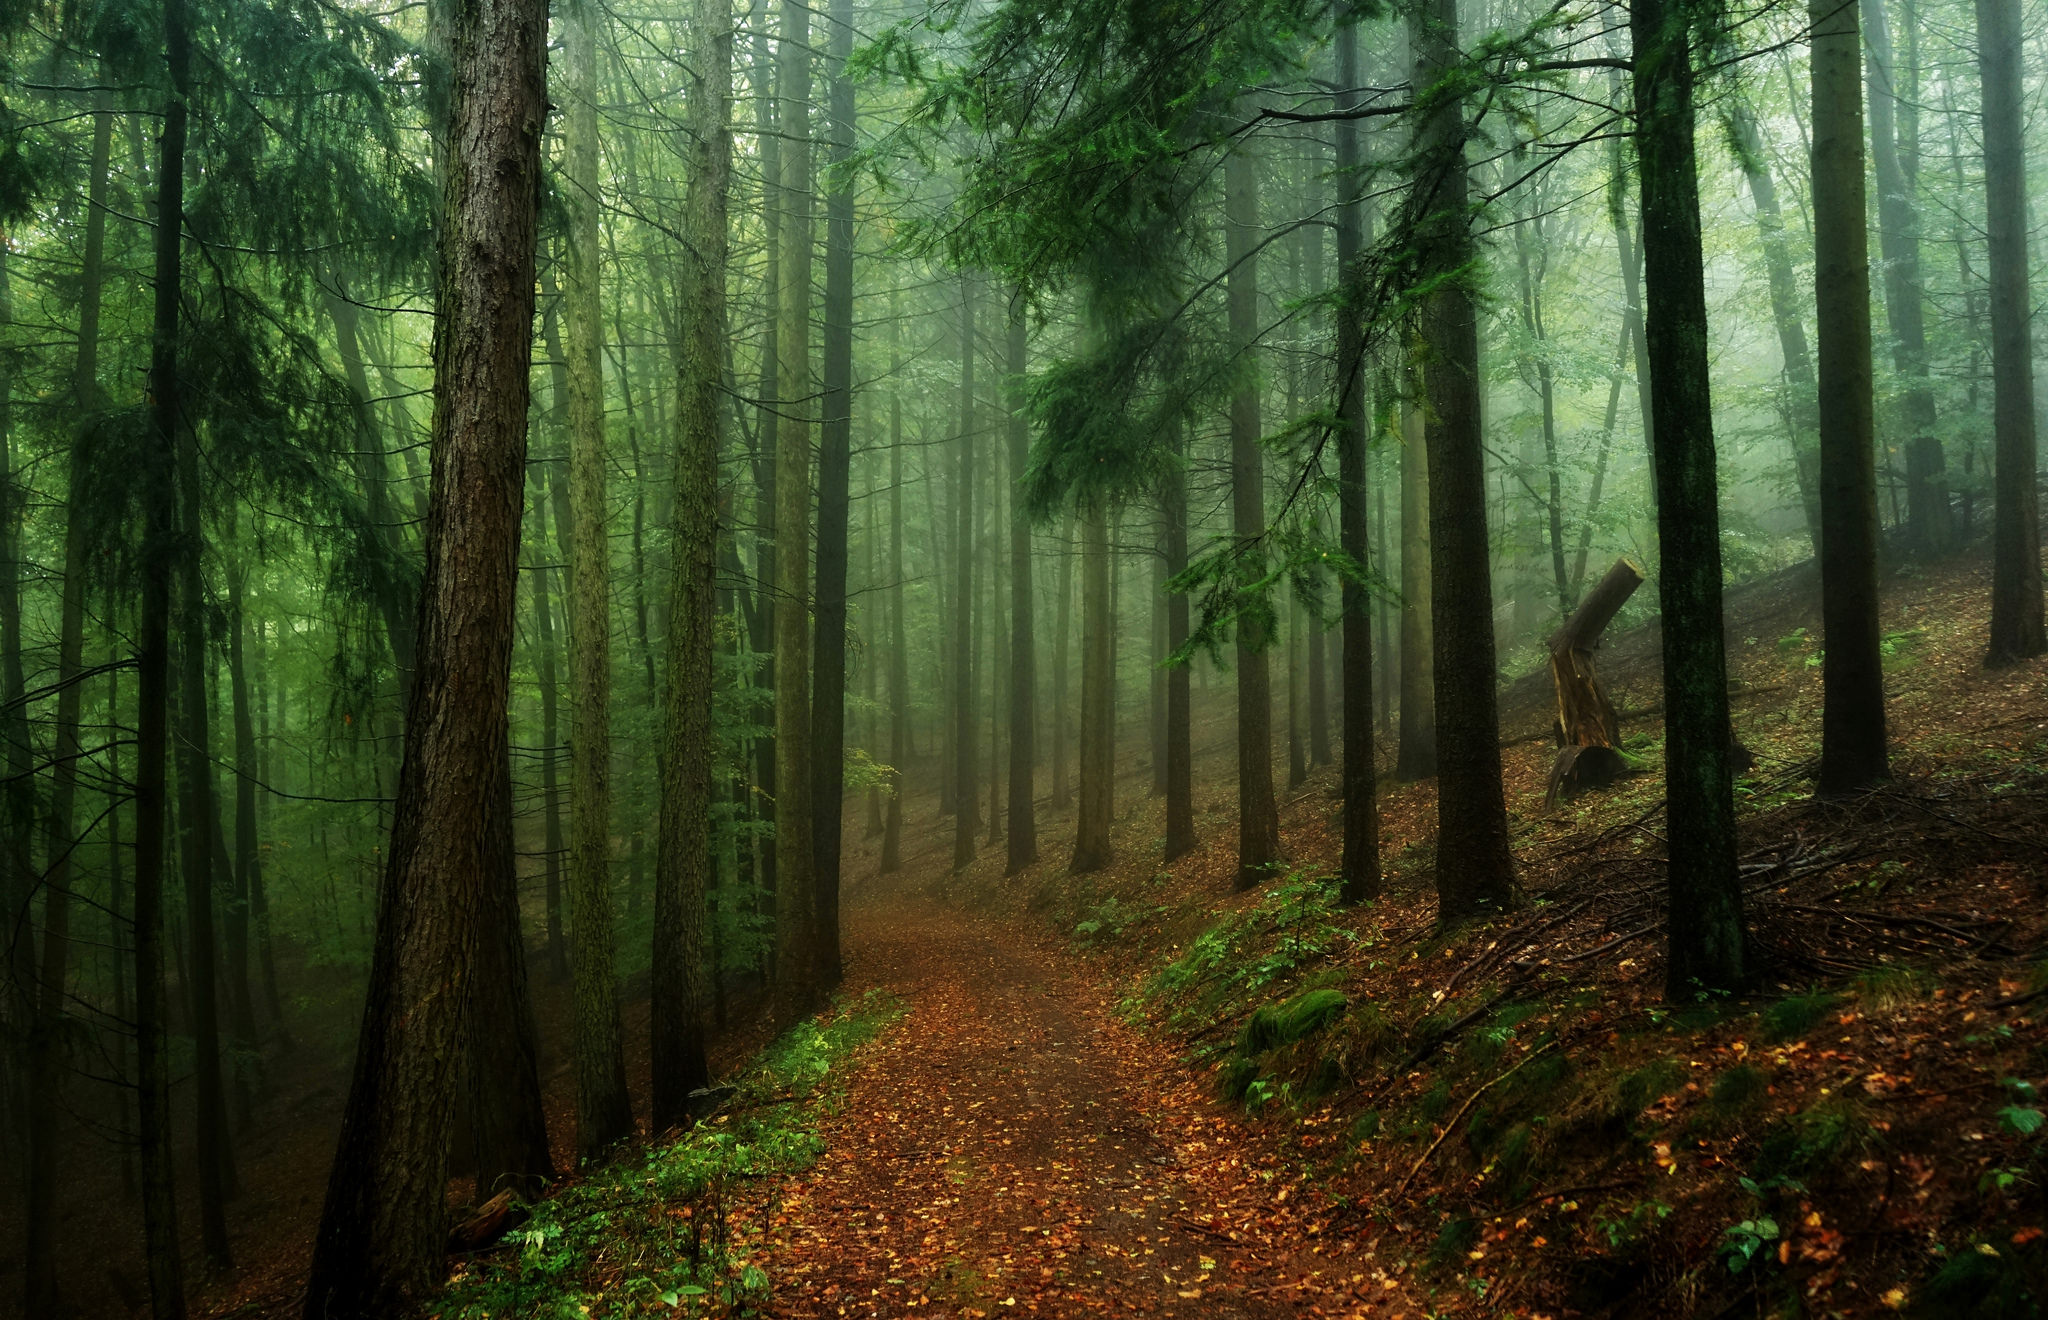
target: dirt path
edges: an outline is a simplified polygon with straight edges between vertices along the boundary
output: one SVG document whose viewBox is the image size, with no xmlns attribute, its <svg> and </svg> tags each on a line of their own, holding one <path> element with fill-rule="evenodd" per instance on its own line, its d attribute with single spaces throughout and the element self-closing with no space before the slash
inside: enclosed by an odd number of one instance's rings
<svg viewBox="0 0 2048 1320">
<path fill-rule="evenodd" d="M 883 988 L 905 999 L 909 1013 L 856 1064 L 841 1111 L 823 1123 L 828 1152 L 805 1178 L 785 1188 L 773 1239 L 776 1314 L 802 1316 L 998 1315 L 1022 1311 L 1061 1316 L 1128 1311 L 1213 1318 L 1351 1313 L 1384 1288 L 1350 1241 L 1315 1238 L 1328 1214 L 1303 1204 L 1316 1199 L 1256 1151 L 1242 1120 L 1219 1109 L 1174 1057 L 1125 1026 L 1100 992 L 1021 932 L 994 922 L 909 901 L 873 900 L 849 912 L 847 989 Z"/>
</svg>

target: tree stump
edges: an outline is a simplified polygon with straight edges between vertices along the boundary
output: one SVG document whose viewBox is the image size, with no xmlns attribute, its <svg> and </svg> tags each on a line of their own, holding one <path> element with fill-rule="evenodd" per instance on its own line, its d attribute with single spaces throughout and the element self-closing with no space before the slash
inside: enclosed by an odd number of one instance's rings
<svg viewBox="0 0 2048 1320">
<path fill-rule="evenodd" d="M 1592 660 L 1606 626 L 1644 580 L 1639 570 L 1625 559 L 1618 559 L 1547 643 L 1557 696 L 1557 713 L 1554 732 L 1560 748 L 1547 782 L 1546 807 L 1586 789 L 1607 785 L 1627 767 L 1617 748 L 1620 737 L 1618 716 Z"/>
</svg>

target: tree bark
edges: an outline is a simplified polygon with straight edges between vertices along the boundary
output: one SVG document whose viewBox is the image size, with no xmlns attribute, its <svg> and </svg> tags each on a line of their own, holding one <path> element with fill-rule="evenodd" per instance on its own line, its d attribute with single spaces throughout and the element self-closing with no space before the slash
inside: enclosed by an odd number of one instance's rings
<svg viewBox="0 0 2048 1320">
<path fill-rule="evenodd" d="M 588 1160 L 633 1134 L 633 1114 L 626 1082 L 617 981 L 610 864 L 612 798 L 610 715 L 611 685 L 608 463 L 601 364 L 602 353 L 599 144 L 596 65 L 599 34 L 595 0 L 574 0 L 564 9 L 564 52 L 567 69 L 567 143 L 570 259 L 565 292 L 569 419 L 570 579 L 571 784 L 568 886 L 573 948 L 574 1054 L 578 1151 Z"/>
<path fill-rule="evenodd" d="M 1900 404 L 1908 502 L 1908 540 L 1913 552 L 1923 558 L 1937 558 L 1953 549 L 1954 534 L 1941 441 L 1936 434 L 1936 402 L 1929 378 L 1917 205 L 1906 159 L 1917 152 L 1917 143 L 1902 142 L 1898 113 L 1917 90 L 1901 95 L 1884 0 L 1861 0 L 1869 97 L 1869 128 L 1878 194 L 1879 238 L 1884 267 L 1883 286 L 1894 368 L 1904 383 Z"/>
<path fill-rule="evenodd" d="M 1444 280 L 1422 313 L 1425 348 L 1424 386 L 1429 412 L 1425 437 L 1429 457 L 1434 691 L 1439 754 L 1436 880 L 1440 920 L 1448 925 L 1507 910 L 1512 904 L 1513 866 L 1509 848 L 1498 736 L 1495 651 L 1475 299 L 1461 272 L 1473 257 L 1462 107 L 1453 100 L 1437 109 L 1421 128 L 1419 188 L 1430 273 Z M 1410 44 L 1417 56 L 1416 87 L 1433 87 L 1458 62 L 1456 0 L 1431 0 L 1411 16 Z"/>
<path fill-rule="evenodd" d="M 905 764 L 910 755 L 909 662 L 905 621 L 904 488 L 901 387 L 893 383 L 889 395 L 890 431 L 889 460 L 890 488 L 890 653 L 889 662 L 890 747 L 889 794 L 885 810 L 883 841 L 879 865 L 880 874 L 890 874 L 900 869 Z M 899 381 L 902 365 L 898 300 L 892 290 L 890 330 L 891 382 Z"/>
<path fill-rule="evenodd" d="M 1078 798 L 1075 845 L 1068 870 L 1078 874 L 1107 868 L 1113 856 L 1110 834 L 1112 816 L 1115 743 L 1113 696 L 1113 616 L 1110 587 L 1111 568 L 1107 511 L 1097 502 L 1079 510 L 1082 547 L 1082 659 Z"/>
<path fill-rule="evenodd" d="M 1341 586 L 1343 647 L 1341 655 L 1343 766 L 1343 847 L 1340 892 L 1345 903 L 1358 903 L 1378 897 L 1381 887 L 1372 689 L 1372 601 L 1363 584 L 1347 572 Z M 1364 569 L 1370 559 L 1366 477 L 1369 440 L 1363 328 L 1360 316 L 1351 307 L 1339 307 L 1335 380 L 1339 474 L 1339 536 L 1341 549 L 1351 564 Z M 1337 241 L 1339 269 L 1346 288 L 1358 283 L 1363 233 L 1357 121 L 1341 120 L 1337 130 L 1338 211 Z M 1337 30 L 1337 83 L 1342 89 L 1339 108 L 1356 107 L 1360 83 L 1356 24 L 1342 21 Z"/>
<path fill-rule="evenodd" d="M 1269 878 L 1280 857 L 1278 814 L 1272 775 L 1270 649 L 1275 614 L 1270 600 L 1254 587 L 1265 575 L 1262 428 L 1258 387 L 1249 372 L 1231 398 L 1229 412 L 1231 467 L 1232 533 L 1236 543 L 1239 615 L 1236 627 L 1239 831 L 1235 889 L 1248 889 Z M 1235 355 L 1251 359 L 1258 330 L 1257 231 L 1259 227 L 1256 164 L 1241 145 L 1227 155 L 1224 169 L 1228 331 Z"/>
<path fill-rule="evenodd" d="M 1404 397 L 1401 406 L 1400 500 L 1401 504 L 1399 730 L 1395 776 L 1405 782 L 1433 777 L 1437 770 L 1433 656 L 1429 471 L 1423 411 L 1411 397 Z M 1412 396 L 1421 383 L 1417 378 L 1403 394 Z"/>
<path fill-rule="evenodd" d="M 1069 681 L 1071 658 L 1071 617 L 1076 528 L 1075 519 L 1066 519 L 1059 545 L 1059 585 L 1056 599 L 1052 672 L 1053 710 L 1052 805 L 1055 810 L 1066 810 L 1072 800 L 1068 771 Z M 1182 564 L 1185 564 L 1185 478 L 1180 475 Z M 1174 525 L 1169 517 L 1169 537 Z"/>
<path fill-rule="evenodd" d="M 690 240 L 681 246 L 683 285 L 677 377 L 676 447 L 670 624 L 667 634 L 661 810 L 656 879 L 650 1025 L 653 1083 L 650 1127 L 659 1132 L 689 1122 L 689 1094 L 710 1081 L 706 1050 L 709 979 L 705 965 L 706 900 L 712 868 L 711 836 L 717 532 L 717 469 L 721 435 L 729 192 L 732 160 L 731 126 L 733 37 L 728 0 L 692 0 L 689 49 L 696 57 L 690 76 L 687 191 L 683 220 Z"/>
<path fill-rule="evenodd" d="M 138 678 L 135 858 L 133 921 L 139 1166 L 147 1269 L 154 1320 L 183 1320 L 186 1310 L 170 1127 L 170 1084 L 162 949 L 168 813 L 167 780 L 171 566 L 177 538 L 174 490 L 180 409 L 179 342 L 182 271 L 183 183 L 188 117 L 190 50 L 186 0 L 166 0 L 163 9 L 168 90 L 159 140 L 151 359 L 147 381 L 151 430 L 144 456 L 144 535 L 136 658 Z"/>
<path fill-rule="evenodd" d="M 952 618 L 952 673 L 954 846 L 951 866 L 956 873 L 963 870 L 975 860 L 978 811 L 974 667 L 975 639 L 972 628 L 974 596 L 975 487 L 974 444 L 975 291 L 971 277 L 963 277 L 960 328 L 959 436 L 956 442 L 954 493 L 954 588 Z"/>
<path fill-rule="evenodd" d="M 777 596 L 775 605 L 776 847 L 776 975 L 778 1007 L 786 1020 L 808 1011 L 817 990 L 818 942 L 814 853 L 814 809 L 837 810 L 836 804 L 817 804 L 812 797 L 809 682 L 810 620 L 811 415 L 810 320 L 812 241 L 809 9 L 804 0 L 781 0 L 778 69 L 781 151 L 778 315 L 776 349 L 779 410 L 775 483 Z"/>
<path fill-rule="evenodd" d="M 446 1165 L 458 1063 L 479 936 L 476 920 L 494 856 L 490 802 L 493 782 L 504 773 L 532 333 L 541 136 L 545 118 L 545 7 L 537 0 L 464 0 L 454 22 L 447 200 L 440 235 L 431 486 L 416 684 L 411 699 L 388 866 L 379 892 L 376 942 L 355 1068 L 311 1265 L 306 1304 L 309 1320 L 390 1315 L 439 1281 L 445 1236 Z"/>
<path fill-rule="evenodd" d="M 1993 575 L 1987 667 L 2005 666 L 2048 651 L 2041 568 L 2027 224 L 2026 145 L 2023 130 L 2022 34 L 2018 0 L 1976 0 L 1979 60 L 1983 92 L 1983 126 L 1994 406 L 1994 482 Z"/>
<path fill-rule="evenodd" d="M 1888 777 L 1877 574 L 1879 534 L 1876 504 L 1872 367 L 1862 105 L 1857 8 L 1836 0 L 1812 0 L 1812 161 L 1815 238 L 1822 535 L 1820 567 L 1825 638 L 1821 789 L 1825 794 L 1851 791 Z M 1675 627 L 1667 618 L 1666 642 Z"/>
<path fill-rule="evenodd" d="M 1029 461 L 1029 421 L 1020 401 L 1013 398 L 1008 419 L 1010 498 L 1010 653 L 1007 874 L 1015 874 L 1039 860 L 1035 814 L 1036 704 L 1037 682 L 1034 597 L 1031 551 L 1031 523 L 1024 506 L 1022 492 Z M 1007 365 L 1011 391 L 1021 391 L 1029 366 L 1027 328 L 1021 299 L 1013 302 L 1008 328 Z"/>
<path fill-rule="evenodd" d="M 1746 940 L 1736 859 L 1732 759 L 1723 635 L 1718 493 L 1695 146 L 1695 79 L 1690 50 L 1695 0 L 1635 0 L 1631 10 L 1646 304 L 1659 536 L 1666 744 L 1668 943 L 1666 994 L 1675 1002 L 1705 991 L 1734 991 L 1747 977 Z"/>
<path fill-rule="evenodd" d="M 541 562 L 530 568 L 535 624 L 535 670 L 541 705 L 541 745 L 539 751 L 542 783 L 544 912 L 547 958 L 550 975 L 559 980 L 570 974 L 562 897 L 562 861 L 565 850 L 561 821 L 558 768 L 559 726 L 555 626 L 550 582 L 552 550 L 549 540 L 549 501 L 547 466 L 545 462 L 535 466 L 533 499 L 534 541 Z"/>
<path fill-rule="evenodd" d="M 854 214 L 850 161 L 854 146 L 855 118 L 854 87 L 845 70 L 852 46 L 854 21 L 850 0 L 833 0 L 828 21 L 828 131 L 830 135 L 822 352 L 823 403 L 818 460 L 817 605 L 812 717 L 812 781 L 818 970 L 821 986 L 837 985 L 842 973 L 839 928 L 839 905 L 844 785 L 848 539 L 853 388 Z"/>
<path fill-rule="evenodd" d="M 1786 394 L 1784 413 L 1790 430 L 1795 476 L 1811 542 L 1817 555 L 1821 545 L 1817 388 L 1803 320 L 1801 299 L 1775 187 L 1750 108 L 1740 95 L 1731 95 L 1724 110 L 1731 146 L 1751 192 L 1765 264 L 1774 321 L 1779 339 Z"/>
<path fill-rule="evenodd" d="M 480 1205 L 502 1190 L 512 1189 L 531 1200 L 554 1176 L 539 1070 L 537 1036 L 519 902 L 508 722 L 506 750 L 485 808 L 484 836 L 490 859 L 476 909 L 477 945 L 464 1060 L 470 1154 L 475 1167 L 474 1198 Z"/>
<path fill-rule="evenodd" d="M 178 429 L 176 484 L 181 537 L 175 568 L 179 589 L 176 603 L 178 688 L 176 709 L 182 727 L 175 755 L 185 836 L 181 852 L 190 961 L 186 995 L 191 1012 L 194 1056 L 197 1186 L 202 1246 L 210 1269 L 221 1273 L 233 1267 L 224 1209 L 235 1184 L 223 1082 L 218 1007 L 217 949 L 213 897 L 217 859 L 215 852 L 216 815 L 206 670 L 203 489 L 197 436 L 189 426 Z"/>
<path fill-rule="evenodd" d="M 1547 783 L 1546 807 L 1578 791 L 1608 782 L 1625 767 L 1616 749 L 1620 741 L 1619 718 L 1593 663 L 1593 654 L 1608 623 L 1644 580 L 1639 570 L 1626 559 L 1618 559 L 1546 643 L 1557 699 L 1557 713 L 1554 730 L 1560 748 Z"/>
</svg>

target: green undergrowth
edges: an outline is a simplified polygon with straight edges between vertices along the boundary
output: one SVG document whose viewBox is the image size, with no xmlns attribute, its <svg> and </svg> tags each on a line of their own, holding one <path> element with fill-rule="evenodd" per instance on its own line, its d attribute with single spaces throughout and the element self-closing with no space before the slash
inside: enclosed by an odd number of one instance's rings
<svg viewBox="0 0 2048 1320">
<path fill-rule="evenodd" d="M 759 1266 L 733 1252 L 737 1191 L 744 1182 L 808 1169 L 824 1149 L 816 1120 L 843 1102 L 843 1064 L 905 1011 L 901 1001 L 873 989 L 794 1027 L 763 1051 L 719 1113 L 675 1140 L 632 1152 L 529 1208 L 529 1218 L 508 1236 L 462 1263 L 436 1311 L 447 1320 L 516 1317 L 527 1320 L 582 1320 L 591 1317 L 751 1314 L 765 1298 L 770 1280 Z"/>
</svg>

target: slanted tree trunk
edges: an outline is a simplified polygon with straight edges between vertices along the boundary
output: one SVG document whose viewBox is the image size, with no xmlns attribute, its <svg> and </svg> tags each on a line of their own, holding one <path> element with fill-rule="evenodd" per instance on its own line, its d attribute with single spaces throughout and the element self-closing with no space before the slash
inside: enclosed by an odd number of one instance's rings
<svg viewBox="0 0 2048 1320">
<path fill-rule="evenodd" d="M 469 0 L 454 20 L 448 175 L 435 322 L 433 460 L 416 682 L 411 696 L 388 866 L 379 892 L 377 934 L 355 1068 L 313 1254 L 305 1306 L 309 1320 L 392 1315 L 440 1281 L 445 1238 L 447 1153 L 484 888 L 497 858 L 489 785 L 504 773 L 532 337 L 541 132 L 546 117 L 545 8 L 538 0 Z"/>
<path fill-rule="evenodd" d="M 1724 110 L 1728 139 L 1751 192 L 1765 264 L 1775 326 L 1779 339 L 1786 396 L 1784 414 L 1789 427 L 1795 474 L 1810 539 L 1817 554 L 1821 544 L 1818 432 L 1819 422 L 1816 383 L 1804 325 L 1801 300 L 1776 190 L 1749 105 L 1738 92 L 1727 99 Z"/>
<path fill-rule="evenodd" d="M 1439 757 L 1436 879 L 1440 919 L 1447 925 L 1506 910 L 1512 903 L 1513 864 L 1509 849 L 1498 731 L 1495 655 L 1476 309 L 1473 293 L 1458 275 L 1472 258 L 1463 107 L 1454 101 L 1440 106 L 1421 127 L 1418 197 L 1431 274 L 1446 278 L 1423 311 L 1431 527 L 1434 688 Z M 1457 0 L 1431 0 L 1411 15 L 1410 43 L 1417 56 L 1415 86 L 1432 87 L 1457 63 Z"/>
<path fill-rule="evenodd" d="M 2048 651 L 2041 568 L 2027 227 L 2026 146 L 2023 131 L 2022 37 L 2019 0 L 1976 0 L 1979 61 L 1983 92 L 1983 127 L 1994 405 L 1994 502 L 1992 600 L 1986 666 L 2001 667 Z"/>
<path fill-rule="evenodd" d="M 1546 806 L 1584 790 L 1609 783 L 1626 765 L 1616 750 L 1620 741 L 1619 718 L 1592 661 L 1607 624 L 1643 581 L 1640 571 L 1626 559 L 1619 559 L 1548 640 L 1547 647 L 1557 700 L 1557 714 L 1554 732 L 1560 749 L 1547 781 Z"/>
<path fill-rule="evenodd" d="M 1235 888 L 1245 890 L 1269 878 L 1280 853 L 1278 815 L 1272 776 L 1270 650 L 1274 612 L 1269 600 L 1244 600 L 1236 628 L 1239 833 Z M 1256 164 L 1243 146 L 1232 149 L 1225 162 L 1227 297 L 1230 341 L 1240 360 L 1249 360 L 1258 329 L 1257 230 L 1259 224 Z M 1248 591 L 1265 576 L 1262 429 L 1258 388 L 1248 374 L 1230 400 L 1232 533 L 1237 543 L 1239 591 Z"/>
<path fill-rule="evenodd" d="M 676 450 L 670 620 L 667 642 L 662 773 L 650 1017 L 652 1068 L 651 1127 L 658 1132 L 689 1122 L 689 1094 L 710 1081 L 706 1047 L 709 988 L 705 962 L 706 903 L 711 867 L 714 653 L 717 541 L 717 468 L 721 434 L 729 189 L 731 175 L 732 25 L 728 0 L 694 0 L 690 11 L 691 93 L 684 102 L 690 115 L 688 184 L 682 220 L 690 239 L 680 247 L 683 286 L 677 376 Z"/>
<path fill-rule="evenodd" d="M 1813 128 L 1812 163 L 1815 237 L 1822 526 L 1821 579 L 1825 637 L 1821 788 L 1825 794 L 1852 791 L 1888 777 L 1877 575 L 1879 537 L 1875 479 L 1873 395 L 1862 106 L 1857 8 L 1834 0 L 1811 0 Z M 1667 643 L 1677 625 L 1666 618 Z"/>
<path fill-rule="evenodd" d="M 1082 553 L 1082 656 L 1078 808 L 1075 845 L 1068 870 L 1078 874 L 1107 868 L 1113 856 L 1110 834 L 1112 816 L 1115 742 L 1113 676 L 1113 611 L 1111 601 L 1111 562 L 1108 512 L 1098 501 L 1080 509 Z"/>
<path fill-rule="evenodd" d="M 1884 0 L 1861 0 L 1869 97 L 1870 138 L 1877 185 L 1880 248 L 1884 264 L 1883 285 L 1894 367 L 1905 386 L 1900 402 L 1906 469 L 1909 545 L 1922 558 L 1940 557 L 1954 548 L 1954 530 L 1946 478 L 1946 461 L 1936 429 L 1936 402 L 1929 378 L 1915 178 L 1917 141 L 1906 141 L 1899 120 L 1903 111 L 1908 125 L 1917 122 L 1907 105 L 1918 89 L 1900 87 Z"/>
<path fill-rule="evenodd" d="M 608 463 L 601 364 L 602 353 L 599 144 L 596 66 L 600 19 L 593 0 L 570 0 L 563 25 L 567 78 L 569 245 L 566 309 L 571 525 L 564 539 L 570 552 L 571 786 L 568 886 L 573 945 L 574 1041 L 578 1150 L 588 1160 L 631 1135 L 635 1127 L 626 1083 L 612 916 L 611 847 L 611 685 Z"/>
<path fill-rule="evenodd" d="M 1745 931 L 1736 861 L 1732 759 L 1723 635 L 1717 480 L 1695 148 L 1695 78 L 1690 49 L 1697 0 L 1634 0 L 1631 13 L 1649 361 L 1658 517 L 1666 744 L 1668 942 L 1666 994 L 1673 1001 L 1688 1001 L 1700 991 L 1736 991 L 1748 976 Z"/>
<path fill-rule="evenodd" d="M 528 963 L 519 903 L 508 719 L 506 752 L 491 788 L 484 818 L 489 859 L 475 914 L 477 935 L 472 998 L 465 1037 L 466 1092 L 470 1157 L 475 1167 L 474 1198 L 479 1205 L 506 1189 L 532 1200 L 554 1176 L 539 1071 L 537 1030 L 528 977 Z"/>
<path fill-rule="evenodd" d="M 776 852 L 776 979 L 778 1006 L 785 1020 L 807 1011 L 817 990 L 818 944 L 814 850 L 814 809 L 836 810 L 838 805 L 813 801 L 809 679 L 810 619 L 811 418 L 810 307 L 813 232 L 809 127 L 810 65 L 809 6 L 802 0 L 781 0 L 777 93 L 780 115 L 780 274 L 776 346 L 779 413 L 775 482 L 777 599 L 775 604 Z"/>
<path fill-rule="evenodd" d="M 1039 860 L 1035 814 L 1036 714 L 1037 682 L 1034 597 L 1031 551 L 1031 523 L 1024 506 L 1022 492 L 1029 461 L 1029 423 L 1023 406 L 1013 400 L 1008 421 L 1010 500 L 1010 559 L 1011 635 L 1010 656 L 1007 874 L 1015 874 Z M 1020 389 L 1029 367 L 1027 329 L 1021 299 L 1013 302 L 1008 331 L 1007 368 L 1013 390 Z"/>
</svg>

